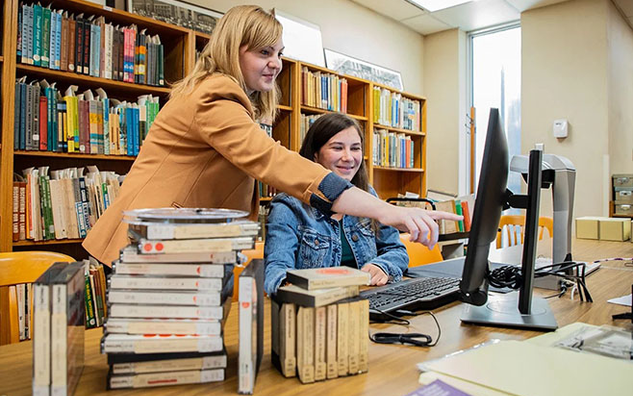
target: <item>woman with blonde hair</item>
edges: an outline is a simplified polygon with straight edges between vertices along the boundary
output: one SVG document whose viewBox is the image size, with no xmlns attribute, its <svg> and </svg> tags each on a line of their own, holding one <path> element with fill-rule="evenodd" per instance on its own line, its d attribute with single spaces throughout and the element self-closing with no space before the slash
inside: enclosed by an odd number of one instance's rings
<svg viewBox="0 0 633 396">
<path fill-rule="evenodd" d="M 273 15 L 256 6 L 237 6 L 230 9 L 220 20 L 192 72 L 174 86 L 168 102 L 158 114 L 141 149 L 122 186 L 118 197 L 97 222 L 83 243 L 83 247 L 95 258 L 108 265 L 117 258 L 120 249 L 127 244 L 127 226 L 121 222 L 122 212 L 129 209 L 167 207 L 203 207 L 226 208 L 249 211 L 253 217 L 258 214 L 258 196 L 255 179 L 260 180 L 326 213 L 334 212 L 371 218 L 411 233 L 412 239 L 428 245 L 435 245 L 439 229 L 433 219 L 456 219 L 455 215 L 392 206 L 355 187 L 347 180 L 275 142 L 260 128 L 258 121 L 274 119 L 278 95 L 275 81 L 282 68 L 282 27 Z"/>
</svg>

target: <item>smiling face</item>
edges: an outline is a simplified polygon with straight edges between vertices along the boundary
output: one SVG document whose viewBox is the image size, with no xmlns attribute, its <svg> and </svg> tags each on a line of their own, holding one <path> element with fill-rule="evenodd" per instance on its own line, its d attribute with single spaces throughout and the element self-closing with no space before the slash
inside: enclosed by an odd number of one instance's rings
<svg viewBox="0 0 633 396">
<path fill-rule="evenodd" d="M 250 49 L 245 45 L 240 47 L 240 51 L 239 61 L 242 74 L 249 94 L 256 91 L 265 92 L 273 90 L 275 86 L 275 80 L 282 68 L 281 56 L 284 47 L 281 39 L 273 45 L 255 49 Z"/>
<path fill-rule="evenodd" d="M 363 159 L 362 147 L 362 143 L 359 132 L 352 126 L 340 131 L 325 143 L 314 156 L 314 161 L 319 163 L 326 168 L 332 171 L 346 180 L 351 181 L 358 171 Z"/>
</svg>

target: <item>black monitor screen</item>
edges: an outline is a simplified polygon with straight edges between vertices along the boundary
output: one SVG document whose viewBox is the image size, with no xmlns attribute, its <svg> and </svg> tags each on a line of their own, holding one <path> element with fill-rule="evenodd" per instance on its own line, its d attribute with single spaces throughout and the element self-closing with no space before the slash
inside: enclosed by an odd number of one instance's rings
<svg viewBox="0 0 633 396">
<path fill-rule="evenodd" d="M 479 182 L 477 190 L 467 254 L 460 285 L 462 300 L 471 304 L 480 306 L 486 303 L 487 297 L 487 284 L 485 280 L 488 269 L 488 257 L 490 245 L 496 238 L 500 217 L 506 201 L 506 191 L 509 168 L 509 157 L 506 138 L 503 128 L 498 109 L 492 108 L 490 112 L 488 126 Z"/>
</svg>

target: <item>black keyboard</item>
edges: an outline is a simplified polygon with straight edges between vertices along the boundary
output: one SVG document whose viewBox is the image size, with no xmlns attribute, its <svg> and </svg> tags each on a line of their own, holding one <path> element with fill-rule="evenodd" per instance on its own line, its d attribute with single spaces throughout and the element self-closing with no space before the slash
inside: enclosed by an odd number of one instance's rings
<svg viewBox="0 0 633 396">
<path fill-rule="evenodd" d="M 360 293 L 361 297 L 368 299 L 370 316 L 371 320 L 387 320 L 390 318 L 386 313 L 396 316 L 403 316 L 397 311 L 401 310 L 413 312 L 425 310 L 430 310 L 445 305 L 458 299 L 460 278 L 442 277 L 423 277 L 419 278 L 410 279 L 380 287 L 365 290 Z"/>
</svg>

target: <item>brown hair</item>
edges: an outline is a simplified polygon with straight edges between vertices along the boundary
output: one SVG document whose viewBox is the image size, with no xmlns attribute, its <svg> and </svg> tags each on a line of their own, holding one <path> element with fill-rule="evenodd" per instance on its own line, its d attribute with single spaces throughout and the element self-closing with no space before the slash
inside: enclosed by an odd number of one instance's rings
<svg viewBox="0 0 633 396">
<path fill-rule="evenodd" d="M 242 5 L 233 7 L 220 19 L 213 32 L 210 40 L 203 50 L 192 71 L 180 81 L 175 83 L 169 97 L 173 98 L 190 93 L 204 78 L 214 73 L 219 73 L 230 77 L 236 81 L 246 93 L 247 91 L 239 60 L 240 47 L 246 45 L 248 49 L 257 49 L 276 44 L 282 38 L 282 26 L 272 14 L 257 6 Z M 256 119 L 274 119 L 279 96 L 279 91 L 276 85 L 271 92 L 254 92 L 249 96 L 254 108 Z"/>
<path fill-rule="evenodd" d="M 304 139 L 301 147 L 299 151 L 300 155 L 314 162 L 314 156 L 330 139 L 341 131 L 350 127 L 354 127 L 360 136 L 362 152 L 365 153 L 364 138 L 364 134 L 360 125 L 356 120 L 344 114 L 338 113 L 327 113 L 316 120 L 310 127 Z M 364 159 L 362 160 L 359 169 L 350 182 L 362 190 L 369 192 L 369 183 Z"/>
</svg>

